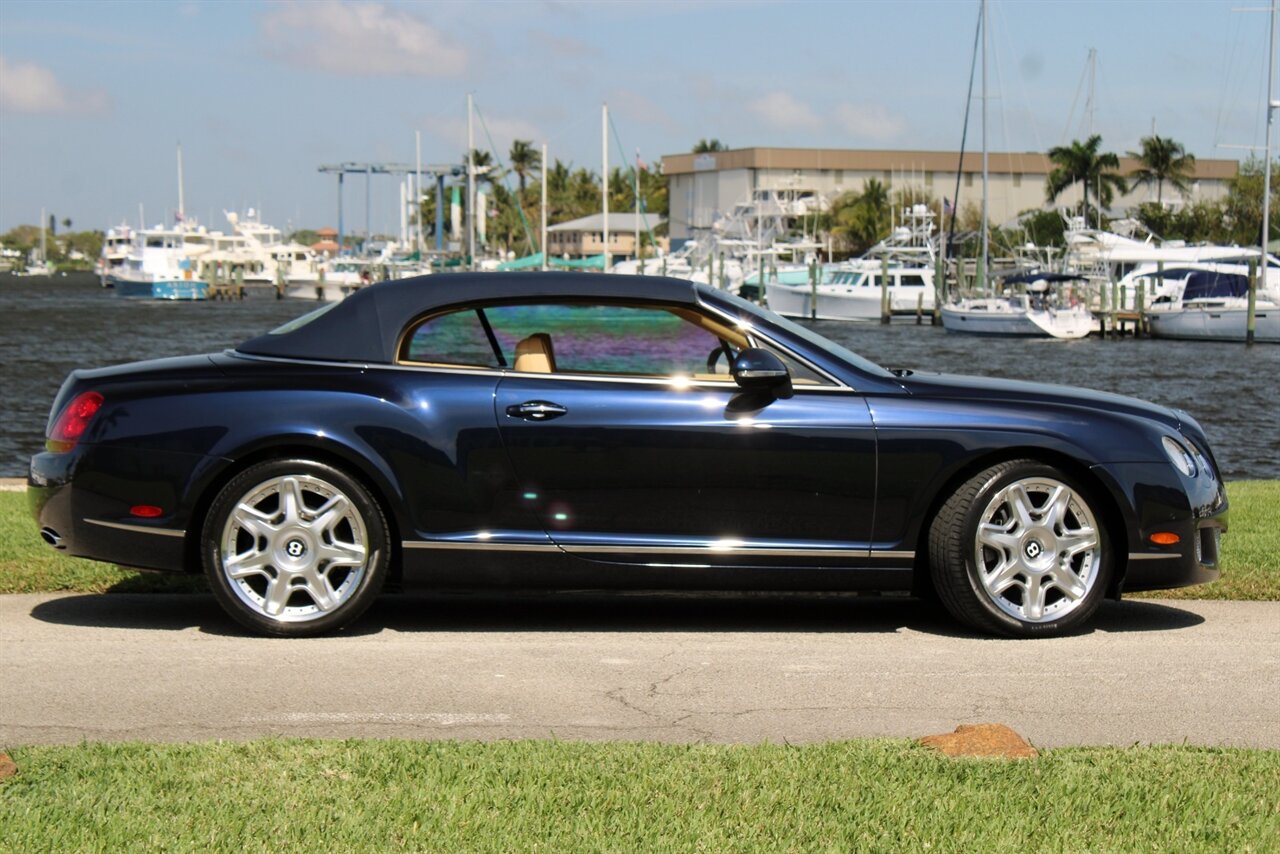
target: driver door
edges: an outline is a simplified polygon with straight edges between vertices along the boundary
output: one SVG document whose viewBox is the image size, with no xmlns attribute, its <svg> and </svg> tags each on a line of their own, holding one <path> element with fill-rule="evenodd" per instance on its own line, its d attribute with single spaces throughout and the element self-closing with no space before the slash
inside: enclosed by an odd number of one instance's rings
<svg viewBox="0 0 1280 854">
<path fill-rule="evenodd" d="M 797 375 L 792 395 L 743 391 L 728 374 L 723 352 L 750 344 L 743 333 L 683 306 L 547 304 L 486 308 L 486 315 L 504 350 L 510 347 L 512 367 L 497 384 L 495 415 L 524 500 L 558 546 L 584 558 L 625 563 L 696 562 L 720 565 L 842 565 L 866 555 L 872 535 L 875 489 L 875 436 L 864 398 L 791 361 Z M 520 361 L 519 349 L 538 351 L 537 359 Z"/>
</svg>

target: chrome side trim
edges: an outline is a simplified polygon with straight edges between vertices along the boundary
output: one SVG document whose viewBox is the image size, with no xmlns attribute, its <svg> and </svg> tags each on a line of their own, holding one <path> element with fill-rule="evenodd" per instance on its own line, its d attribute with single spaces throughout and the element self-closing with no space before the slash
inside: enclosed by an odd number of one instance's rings
<svg viewBox="0 0 1280 854">
<path fill-rule="evenodd" d="M 433 541 L 407 540 L 400 543 L 404 549 L 501 551 L 518 552 L 557 552 L 575 554 L 707 555 L 716 554 L 743 556 L 747 555 L 777 557 L 812 557 L 902 559 L 913 559 L 916 553 L 912 551 L 869 551 L 865 549 L 841 549 L 734 546 L 578 545 L 563 545 L 536 543 L 518 543 L 483 541 Z M 703 564 L 652 564 L 675 566 L 703 566 Z"/>
<path fill-rule="evenodd" d="M 1183 556 L 1175 553 L 1134 553 L 1130 552 L 1127 558 L 1132 561 L 1139 560 L 1153 560 L 1176 559 Z"/>
<path fill-rule="evenodd" d="M 531 543 L 512 543 L 477 541 L 462 542 L 444 541 L 402 541 L 401 546 L 406 549 L 462 550 L 504 551 L 527 552 L 561 552 L 560 548 L 553 544 Z"/>
<path fill-rule="evenodd" d="M 186 531 L 114 522 L 87 518 L 82 520 L 89 524 L 115 529 L 138 533 L 144 533 L 172 537 L 185 537 Z"/>
<path fill-rule="evenodd" d="M 709 546 L 573 545 L 562 545 L 563 550 L 572 554 L 659 554 L 692 555 L 711 554 L 792 557 L 817 557 L 860 558 L 875 557 L 894 558 L 913 557 L 915 552 L 883 552 L 873 551 L 869 554 L 867 549 L 845 549 L 799 548 L 736 546 Z"/>
</svg>

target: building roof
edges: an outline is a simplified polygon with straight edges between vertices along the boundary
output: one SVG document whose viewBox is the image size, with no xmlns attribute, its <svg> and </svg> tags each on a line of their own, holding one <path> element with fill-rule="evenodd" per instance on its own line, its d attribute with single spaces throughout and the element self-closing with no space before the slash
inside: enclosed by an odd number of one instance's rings
<svg viewBox="0 0 1280 854">
<path fill-rule="evenodd" d="M 977 173 L 982 171 L 982 152 L 966 151 L 961 164 L 959 152 L 933 151 L 772 148 L 754 147 L 703 154 L 686 153 L 662 156 L 663 175 L 744 169 L 878 171 L 891 172 L 956 172 Z M 1044 152 L 988 152 L 988 171 L 994 174 L 1048 175 L 1054 165 Z M 1197 159 L 1192 175 L 1193 180 L 1206 179 L 1226 180 L 1238 175 L 1239 163 L 1234 159 Z M 1121 156 L 1120 173 L 1125 176 L 1139 167 L 1137 159 Z"/>
<path fill-rule="evenodd" d="M 554 225 L 548 226 L 548 232 L 603 232 L 603 212 L 588 216 Z M 633 212 L 609 212 L 609 232 L 634 232 L 637 227 L 637 215 Z M 641 213 L 638 218 L 638 226 L 642 231 L 655 228 L 666 220 L 654 213 Z"/>
</svg>

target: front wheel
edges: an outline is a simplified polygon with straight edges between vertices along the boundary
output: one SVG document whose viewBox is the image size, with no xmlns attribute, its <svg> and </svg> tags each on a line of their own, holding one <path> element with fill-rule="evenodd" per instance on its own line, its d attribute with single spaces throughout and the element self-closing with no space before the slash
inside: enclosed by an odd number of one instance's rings
<svg viewBox="0 0 1280 854">
<path fill-rule="evenodd" d="M 219 604 L 239 623 L 259 633 L 280 636 L 312 636 L 344 626 L 364 612 L 381 590 L 389 561 L 387 524 L 375 500 L 359 482 L 337 468 L 311 460 L 278 460 L 253 465 L 233 478 L 218 494 L 205 521 L 201 543 L 204 568 Z"/>
<path fill-rule="evenodd" d="M 1087 491 L 1058 469 L 1032 460 L 1017 460 L 993 466 L 971 478 L 948 499 L 935 518 L 930 529 L 929 553 L 933 584 L 945 606 L 956 618 L 978 629 L 1016 637 L 1040 637 L 1064 634 L 1084 624 L 1098 608 L 1109 584 L 1113 563 L 1107 532 Z"/>
</svg>

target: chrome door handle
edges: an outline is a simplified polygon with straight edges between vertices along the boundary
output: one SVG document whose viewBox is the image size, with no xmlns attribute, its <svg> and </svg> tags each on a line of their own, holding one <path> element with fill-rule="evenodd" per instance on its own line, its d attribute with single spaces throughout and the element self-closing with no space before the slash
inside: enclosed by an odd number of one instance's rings
<svg viewBox="0 0 1280 854">
<path fill-rule="evenodd" d="M 567 414 L 568 410 L 561 405 L 545 401 L 536 400 L 508 406 L 505 412 L 510 416 L 521 418 L 526 420 L 541 421 L 549 420 Z"/>
</svg>

